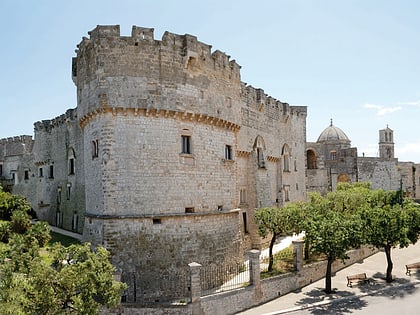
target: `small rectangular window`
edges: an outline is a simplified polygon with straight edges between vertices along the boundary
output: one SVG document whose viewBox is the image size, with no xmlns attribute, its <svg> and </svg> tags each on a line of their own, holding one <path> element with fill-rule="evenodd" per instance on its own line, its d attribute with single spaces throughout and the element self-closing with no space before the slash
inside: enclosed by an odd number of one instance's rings
<svg viewBox="0 0 420 315">
<path fill-rule="evenodd" d="M 161 224 L 161 219 L 155 218 L 153 220 L 153 224 Z"/>
<path fill-rule="evenodd" d="M 289 197 L 290 187 L 289 185 L 285 185 L 283 188 L 284 192 L 284 200 L 286 201 L 290 201 Z"/>
<path fill-rule="evenodd" d="M 225 159 L 227 160 L 231 160 L 233 159 L 232 154 L 232 146 L 228 145 L 226 145 L 225 148 Z"/>
<path fill-rule="evenodd" d="M 50 179 L 54 178 L 54 167 L 55 166 L 51 165 L 49 167 L 49 178 L 52 178 Z"/>
<path fill-rule="evenodd" d="M 43 169 L 41 166 L 39 169 L 39 177 L 43 177 Z"/>
<path fill-rule="evenodd" d="M 67 200 L 70 200 L 71 192 L 71 184 L 67 184 Z"/>
<path fill-rule="evenodd" d="M 24 179 L 27 180 L 29 179 L 29 170 L 24 170 Z"/>
<path fill-rule="evenodd" d="M 247 199 L 246 190 L 245 188 L 241 188 L 240 191 L 240 204 L 245 204 L 247 203 Z"/>
<path fill-rule="evenodd" d="M 3 164 L 0 164 L 0 177 L 4 176 L 3 175 Z"/>
<path fill-rule="evenodd" d="M 185 209 L 185 213 L 194 213 L 195 212 L 195 208 L 193 207 L 186 207 Z"/>
<path fill-rule="evenodd" d="M 190 136 L 182 135 L 182 153 L 186 154 L 190 154 L 192 153 L 191 148 L 191 138 Z"/>
<path fill-rule="evenodd" d="M 242 213 L 243 218 L 244 232 L 244 233 L 248 233 L 248 228 L 247 217 L 247 213 L 245 212 Z"/>
<path fill-rule="evenodd" d="M 93 140 L 92 143 L 92 159 L 97 158 L 99 155 L 99 151 L 98 140 Z"/>
<path fill-rule="evenodd" d="M 74 175 L 75 173 L 75 167 L 74 158 L 70 158 L 69 161 L 69 175 Z"/>
</svg>

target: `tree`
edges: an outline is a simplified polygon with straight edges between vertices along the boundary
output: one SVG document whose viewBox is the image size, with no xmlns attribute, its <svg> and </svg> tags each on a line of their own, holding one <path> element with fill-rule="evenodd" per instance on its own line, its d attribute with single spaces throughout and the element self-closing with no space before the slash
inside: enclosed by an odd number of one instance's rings
<svg viewBox="0 0 420 315">
<path fill-rule="evenodd" d="M 310 246 L 311 253 L 325 254 L 327 261 L 327 265 L 325 279 L 325 292 L 329 295 L 332 291 L 331 281 L 332 273 L 332 263 L 339 258 L 343 260 L 348 259 L 346 252 L 352 248 L 356 248 L 360 246 L 362 242 L 361 219 L 356 215 L 345 215 L 342 213 L 334 211 L 330 211 L 326 214 L 316 213 L 308 221 L 306 226 L 305 235 Z"/>
<path fill-rule="evenodd" d="M 310 252 L 313 253 L 324 254 L 327 259 L 327 264 L 325 280 L 325 292 L 328 294 L 332 292 L 331 280 L 332 274 L 332 264 L 336 259 L 348 260 L 347 251 L 353 248 L 357 248 L 364 243 L 363 226 L 360 216 L 358 212 L 359 207 L 367 204 L 368 184 L 339 184 L 335 192 L 330 192 L 324 197 L 317 193 L 311 193 L 308 207 L 311 211 L 306 211 L 305 222 L 305 240 Z"/>
<path fill-rule="evenodd" d="M 393 280 L 392 274 L 393 266 L 391 252 L 392 248 L 399 246 L 401 248 L 407 247 L 411 244 L 415 244 L 419 238 L 420 228 L 420 207 L 409 200 L 405 200 L 402 206 L 397 202 L 396 192 L 386 192 L 379 190 L 372 192 L 374 201 L 371 208 L 366 209 L 361 213 L 366 225 L 366 232 L 367 242 L 372 245 L 379 248 L 384 248 L 387 260 L 386 281 L 391 283 Z"/>
<path fill-rule="evenodd" d="M 283 234 L 291 234 L 294 232 L 301 232 L 295 230 L 298 225 L 299 217 L 298 218 L 299 210 L 299 206 L 296 204 L 289 204 L 282 208 L 261 208 L 255 212 L 255 220 L 258 227 L 258 232 L 261 237 L 266 237 L 271 234 L 271 238 L 269 248 L 269 257 L 268 272 L 272 272 L 274 260 L 273 253 L 273 248 L 275 244 L 277 237 Z"/>
<path fill-rule="evenodd" d="M 92 248 L 89 243 L 73 245 L 66 247 L 58 243 L 51 247 L 44 247 L 51 238 L 49 225 L 44 222 L 31 223 L 26 202 L 20 203 L 23 199 L 11 197 L 7 194 L 0 191 L 0 207 L 11 221 L 0 222 L 0 315 L 9 314 L 96 314 L 100 305 L 113 306 L 119 302 L 122 293 L 126 286 L 112 277 L 116 270 L 110 262 L 110 253 L 103 247 Z"/>
</svg>

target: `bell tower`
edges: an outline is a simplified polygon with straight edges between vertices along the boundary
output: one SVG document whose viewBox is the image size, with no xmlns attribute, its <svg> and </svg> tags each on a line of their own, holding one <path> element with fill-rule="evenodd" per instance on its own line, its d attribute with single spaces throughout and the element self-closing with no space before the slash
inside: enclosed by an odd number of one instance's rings
<svg viewBox="0 0 420 315">
<path fill-rule="evenodd" d="M 380 158 L 384 159 L 389 160 L 394 158 L 394 149 L 393 134 L 393 130 L 388 127 L 388 124 L 385 129 L 379 130 L 379 152 Z"/>
</svg>

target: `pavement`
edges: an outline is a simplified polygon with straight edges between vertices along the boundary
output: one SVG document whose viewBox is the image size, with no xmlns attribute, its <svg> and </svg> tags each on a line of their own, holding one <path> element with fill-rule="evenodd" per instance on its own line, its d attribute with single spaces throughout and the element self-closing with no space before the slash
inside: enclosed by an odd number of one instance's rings
<svg viewBox="0 0 420 315">
<path fill-rule="evenodd" d="M 325 285 L 325 278 L 315 282 L 296 291 L 287 294 L 266 303 L 236 314 L 239 315 L 268 315 L 285 314 L 319 306 L 345 299 L 359 298 L 368 295 L 375 295 L 382 291 L 407 286 L 416 286 L 420 287 L 420 272 L 412 271 L 410 275 L 406 275 L 406 270 L 405 265 L 411 263 L 420 262 L 420 241 L 418 243 L 402 249 L 398 248 L 392 249 L 391 253 L 393 264 L 393 282 L 387 283 L 385 279 L 387 264 L 385 253 L 381 251 L 363 260 L 362 262 L 351 265 L 335 273 L 332 278 L 332 285 L 334 292 L 328 295 L 324 293 Z M 361 273 L 366 273 L 370 283 L 362 283 L 356 284 L 351 287 L 347 287 L 347 276 Z"/>
</svg>

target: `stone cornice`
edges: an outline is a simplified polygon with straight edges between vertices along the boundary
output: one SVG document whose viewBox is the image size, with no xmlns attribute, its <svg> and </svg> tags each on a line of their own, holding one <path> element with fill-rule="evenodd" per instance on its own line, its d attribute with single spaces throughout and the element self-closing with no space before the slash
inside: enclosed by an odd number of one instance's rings
<svg viewBox="0 0 420 315">
<path fill-rule="evenodd" d="M 240 126 L 234 123 L 220 118 L 214 117 L 204 114 L 198 114 L 191 112 L 186 111 L 184 112 L 164 109 L 160 109 L 148 108 L 146 109 L 117 107 L 103 107 L 98 109 L 87 114 L 80 118 L 79 124 L 82 129 L 92 120 L 96 117 L 100 115 L 111 114 L 115 116 L 120 115 L 126 116 L 129 115 L 135 116 L 154 117 L 160 117 L 176 119 L 187 121 L 194 121 L 216 126 L 217 127 L 223 128 L 237 132 L 240 128 Z"/>
</svg>

